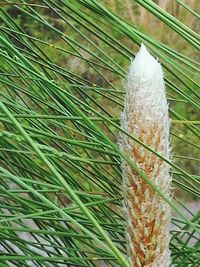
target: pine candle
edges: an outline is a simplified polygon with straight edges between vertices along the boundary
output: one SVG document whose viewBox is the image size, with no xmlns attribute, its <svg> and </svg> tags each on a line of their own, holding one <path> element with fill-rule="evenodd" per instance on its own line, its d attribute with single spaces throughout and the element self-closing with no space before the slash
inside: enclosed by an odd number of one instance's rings
<svg viewBox="0 0 200 267">
<path fill-rule="evenodd" d="M 128 255 L 130 267 L 168 267 L 170 263 L 169 243 L 170 237 L 169 230 L 169 226 L 171 215 L 170 207 L 134 170 L 129 167 L 125 161 L 122 161 L 123 190 L 124 196 L 124 209 L 126 221 L 126 232 Z M 155 150 L 168 160 L 170 158 L 169 137 L 169 129 L 170 125 L 168 113 L 168 107 L 166 99 L 162 69 L 160 64 L 149 53 L 143 44 L 139 52 L 130 66 L 127 78 L 126 85 L 125 107 L 121 117 L 121 123 L 124 130 Z M 169 172 L 169 165 L 141 145 L 137 143 L 124 134 L 120 134 L 120 148 L 125 153 L 135 162 L 146 175 L 161 191 L 165 196 L 170 198 L 170 188 L 171 178 Z"/>
</svg>

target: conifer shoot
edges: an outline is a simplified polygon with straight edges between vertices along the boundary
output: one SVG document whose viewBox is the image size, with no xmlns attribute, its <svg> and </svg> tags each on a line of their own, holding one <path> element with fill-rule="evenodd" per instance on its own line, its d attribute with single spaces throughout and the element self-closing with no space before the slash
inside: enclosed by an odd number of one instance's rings
<svg viewBox="0 0 200 267">
<path fill-rule="evenodd" d="M 134 170 L 130 168 L 126 162 L 122 161 L 123 192 L 124 196 L 124 210 L 126 222 L 126 232 L 128 256 L 131 267 L 169 267 L 170 263 L 169 242 L 170 238 L 169 229 L 171 214 L 169 205 L 154 191 L 152 187 L 145 182 Z M 165 93 L 163 74 L 160 63 L 150 55 L 143 43 L 140 49 L 134 60 L 130 66 L 126 82 L 125 108 L 121 116 L 121 125 L 124 130 L 155 150 L 164 157 L 169 160 L 170 159 L 169 132 L 170 123 L 168 113 L 168 106 Z M 169 165 L 157 156 L 142 146 L 131 139 L 126 134 L 120 134 L 120 148 L 125 153 L 135 162 L 146 175 L 161 191 L 165 196 L 170 198 L 170 189 L 171 177 L 169 173 Z"/>
</svg>

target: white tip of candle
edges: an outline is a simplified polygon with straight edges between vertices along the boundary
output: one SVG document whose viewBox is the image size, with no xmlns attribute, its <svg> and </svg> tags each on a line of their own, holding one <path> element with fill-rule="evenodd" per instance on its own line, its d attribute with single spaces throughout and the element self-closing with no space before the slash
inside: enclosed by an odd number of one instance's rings
<svg viewBox="0 0 200 267">
<path fill-rule="evenodd" d="M 162 79 L 163 75 L 161 66 L 159 62 L 149 53 L 144 44 L 141 44 L 140 50 L 139 51 L 136 55 L 134 61 L 131 63 L 129 75 L 139 76 L 140 78 L 145 79 L 153 79 L 158 80 Z"/>
</svg>

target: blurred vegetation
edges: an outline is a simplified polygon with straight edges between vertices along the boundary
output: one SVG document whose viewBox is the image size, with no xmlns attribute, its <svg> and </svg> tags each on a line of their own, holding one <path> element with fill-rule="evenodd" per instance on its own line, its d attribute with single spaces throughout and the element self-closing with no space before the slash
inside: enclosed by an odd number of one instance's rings
<svg viewBox="0 0 200 267">
<path fill-rule="evenodd" d="M 94 69 L 87 66 L 81 58 L 73 56 L 74 48 L 69 46 L 67 47 L 68 53 L 64 53 L 55 47 L 65 47 L 66 43 L 55 32 L 48 29 L 38 21 L 32 21 L 30 17 L 23 13 L 22 14 L 18 8 L 11 6 L 6 7 L 11 17 L 15 19 L 16 24 L 23 28 L 26 33 L 38 39 L 43 41 L 43 43 L 38 43 L 38 48 L 41 49 L 41 55 L 44 54 L 55 64 L 68 69 L 72 72 L 80 76 L 86 80 L 101 87 L 107 86 L 109 81 L 119 90 L 123 90 L 123 78 L 121 79 L 112 72 L 105 72 L 103 77 L 100 77 Z M 111 10 L 126 20 L 131 25 L 150 35 L 156 39 L 168 45 L 177 51 L 197 62 L 199 61 L 200 56 L 197 50 L 192 49 L 183 38 L 178 38 L 178 33 L 175 32 L 163 22 L 157 18 L 147 10 L 134 1 L 130 0 L 123 1 L 117 0 L 104 0 L 103 3 Z M 89 46 L 87 40 L 85 42 L 76 31 L 66 25 L 69 24 L 77 29 L 81 28 L 80 27 L 79 21 L 75 22 L 70 17 L 70 13 L 67 21 L 63 20 L 55 11 L 48 8 L 40 7 L 35 8 L 52 26 L 56 28 L 64 34 L 69 35 L 75 40 L 92 51 L 94 46 Z M 153 1 L 165 10 L 196 32 L 199 32 L 199 22 L 198 18 L 194 16 L 179 3 L 179 1 L 159 0 Z M 170 101 L 170 105 L 177 113 L 182 115 L 187 121 L 198 121 L 199 115 L 193 107 L 182 101 L 178 102 Z M 183 146 L 178 139 L 172 137 L 172 143 L 173 151 L 176 151 L 177 156 L 182 155 L 189 157 L 198 158 L 199 151 L 195 147 L 191 150 L 190 146 Z M 200 175 L 199 161 L 181 158 L 175 156 L 174 161 L 183 168 L 197 175 Z M 117 31 L 113 33 L 112 28 L 106 30 L 110 33 L 132 51 L 136 53 L 138 49 L 137 45 Z M 188 130 L 188 126 L 177 122 L 176 129 L 180 129 L 180 137 L 189 136 L 193 143 L 198 143 L 199 136 L 194 135 Z M 100 95 L 96 96 L 95 92 L 91 97 L 98 97 L 98 101 L 110 111 L 115 109 L 115 116 L 119 117 L 119 108 Z M 129 64 L 129 60 L 114 53 L 112 56 L 113 60 L 117 62 L 126 72 Z M 88 38 L 91 38 L 97 46 L 106 51 L 112 53 L 109 45 L 106 45 L 93 35 L 89 36 L 87 31 Z M 198 12 L 200 4 L 198 0 L 188 0 L 182 2 L 191 8 L 194 12 Z M 183 91 L 191 97 L 193 93 L 186 85 L 183 89 L 183 84 L 176 81 L 177 86 L 180 85 Z M 193 72 L 190 73 L 192 79 L 198 84 L 199 80 L 198 73 Z M 173 98 L 176 94 L 169 88 L 167 88 L 169 98 Z M 30 3 L 41 5 L 41 1 L 34 0 Z M 88 59 L 90 58 L 86 52 L 80 50 L 82 54 Z M 193 90 L 198 92 L 198 85 Z M 78 6 L 79 4 L 75 2 L 73 4 Z M 172 122 L 172 132 L 174 125 Z M 62 3 L 58 4 L 62 7 Z M 170 75 L 166 73 L 167 77 Z"/>
</svg>

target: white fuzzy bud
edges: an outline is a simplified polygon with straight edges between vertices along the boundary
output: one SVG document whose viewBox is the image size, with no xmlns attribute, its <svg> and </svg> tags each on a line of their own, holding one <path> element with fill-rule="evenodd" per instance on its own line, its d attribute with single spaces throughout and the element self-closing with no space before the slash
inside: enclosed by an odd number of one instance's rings
<svg viewBox="0 0 200 267">
<path fill-rule="evenodd" d="M 123 192 L 124 190 L 125 207 L 124 209 L 127 223 L 128 241 L 128 257 L 130 260 L 130 267 L 146 266 L 165 267 L 170 267 L 169 239 L 170 241 L 169 226 L 171 214 L 169 205 L 132 169 L 127 167 L 126 163 L 122 160 Z M 170 159 L 169 138 L 169 130 L 170 124 L 168 114 L 168 107 L 166 99 L 162 69 L 160 63 L 149 54 L 144 45 L 142 45 L 139 52 L 130 66 L 126 84 L 126 88 L 125 107 L 121 117 L 121 123 L 124 130 L 155 150 L 168 160 Z M 170 197 L 170 186 L 171 178 L 169 172 L 169 165 L 158 157 L 124 134 L 120 134 L 120 148 L 125 153 L 139 166 L 146 175 L 162 192 L 166 197 Z M 133 257 L 133 246 L 137 257 Z"/>
</svg>

